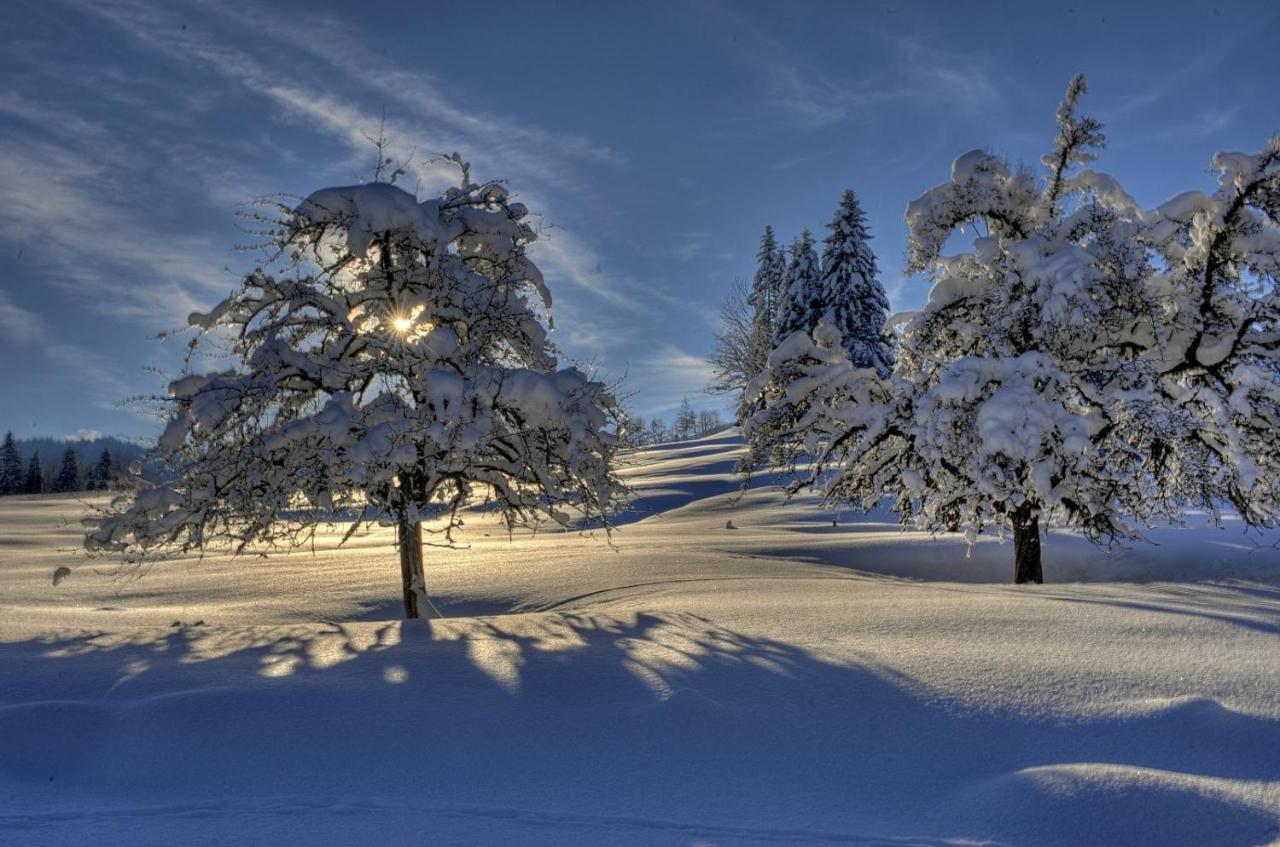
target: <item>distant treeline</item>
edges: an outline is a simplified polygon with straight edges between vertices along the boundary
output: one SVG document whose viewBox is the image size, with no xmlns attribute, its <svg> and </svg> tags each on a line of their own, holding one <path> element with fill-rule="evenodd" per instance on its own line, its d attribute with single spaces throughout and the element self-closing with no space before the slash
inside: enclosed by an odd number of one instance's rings
<svg viewBox="0 0 1280 847">
<path fill-rule="evenodd" d="M 702 437 L 726 427 L 720 412 L 713 410 L 695 410 L 686 397 L 682 402 L 674 420 L 669 423 L 661 417 L 654 417 L 647 422 L 642 418 L 624 412 L 621 430 L 622 442 L 628 446 L 640 446 Z"/>
<path fill-rule="evenodd" d="M 18 441 L 8 432 L 0 444 L 0 495 L 32 494 L 51 492 L 102 491 L 122 487 L 129 463 L 145 455 L 146 448 L 121 439 L 103 438 L 91 441 L 70 441 L 47 438 Z"/>
</svg>

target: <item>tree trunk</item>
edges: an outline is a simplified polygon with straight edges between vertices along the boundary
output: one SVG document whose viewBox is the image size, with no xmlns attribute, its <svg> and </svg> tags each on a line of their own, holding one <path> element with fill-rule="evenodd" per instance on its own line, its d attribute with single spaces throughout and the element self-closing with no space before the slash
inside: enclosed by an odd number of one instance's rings
<svg viewBox="0 0 1280 847">
<path fill-rule="evenodd" d="M 1014 555 L 1015 559 L 1014 580 L 1015 584 L 1033 583 L 1042 584 L 1043 578 L 1041 560 L 1041 549 L 1038 522 L 1038 517 L 1030 506 L 1023 506 L 1012 515 L 1014 542 Z"/>
<path fill-rule="evenodd" d="M 410 619 L 421 617 L 418 600 L 419 595 L 414 586 L 415 577 L 420 585 L 424 584 L 423 573 L 423 553 L 421 524 L 417 522 L 410 523 L 404 515 L 397 526 L 397 539 L 400 558 L 405 616 Z"/>
</svg>

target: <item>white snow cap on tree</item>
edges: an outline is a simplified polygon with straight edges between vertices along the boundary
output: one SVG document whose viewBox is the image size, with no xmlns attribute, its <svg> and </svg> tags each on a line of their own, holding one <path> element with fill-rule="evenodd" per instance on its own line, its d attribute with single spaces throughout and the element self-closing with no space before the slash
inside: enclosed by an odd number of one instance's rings
<svg viewBox="0 0 1280 847">
<path fill-rule="evenodd" d="M 1280 516 L 1280 457 L 1274 447 L 1280 416 L 1280 298 L 1277 294 L 1277 258 L 1280 254 L 1280 147 L 1274 140 L 1259 154 L 1218 154 L 1219 189 L 1212 196 L 1193 191 L 1145 213 L 1111 176 L 1081 168 L 1104 142 L 1099 123 L 1076 113 L 1085 82 L 1073 78 L 1057 116 L 1059 129 L 1043 178 L 1015 170 L 990 153 L 974 150 L 955 159 L 950 179 L 908 204 L 910 270 L 927 272 L 934 282 L 926 307 L 902 320 L 901 344 L 892 376 L 884 380 L 869 369 L 856 372 L 866 388 L 851 387 L 838 362 L 807 376 L 812 384 L 835 386 L 822 397 L 828 430 L 843 422 L 810 468 L 810 483 L 823 479 L 830 498 L 872 506 L 887 494 L 905 519 L 924 529 L 964 531 L 972 540 L 989 525 L 1021 527 L 1023 539 L 1034 538 L 1040 517 L 1080 529 L 1096 541 L 1135 535 L 1135 521 L 1229 501 L 1251 525 L 1274 525 Z M 957 231 L 977 232 L 969 250 L 944 258 L 940 249 Z M 868 409 L 866 397 L 889 398 Z"/>
<path fill-rule="evenodd" d="M 552 301 L 542 276 L 525 250 L 536 234 L 525 221 L 527 210 L 498 183 L 471 184 L 464 165 L 462 184 L 424 202 L 386 182 L 322 189 L 269 222 L 276 255 L 210 312 L 191 315 L 192 326 L 229 335 L 239 363 L 223 372 L 187 374 L 171 383 L 170 416 L 157 450 L 172 479 L 152 487 L 142 481 L 90 530 L 87 546 L 136 554 L 155 548 L 184 550 L 222 541 L 237 547 L 304 542 L 316 524 L 344 515 L 358 519 L 410 524 L 444 514 L 446 531 L 462 523 L 458 510 L 476 497 L 491 501 L 512 526 L 570 521 L 570 513 L 606 517 L 619 491 L 610 467 L 615 438 L 606 430 L 616 405 L 608 390 L 576 369 L 557 367 L 542 320 Z"/>
</svg>

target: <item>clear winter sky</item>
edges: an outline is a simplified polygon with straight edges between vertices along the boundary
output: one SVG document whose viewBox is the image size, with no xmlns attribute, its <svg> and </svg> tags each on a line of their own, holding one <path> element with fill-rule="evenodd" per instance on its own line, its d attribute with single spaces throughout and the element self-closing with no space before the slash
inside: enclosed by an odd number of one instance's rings
<svg viewBox="0 0 1280 847">
<path fill-rule="evenodd" d="M 951 159 L 982 146 L 1032 166 L 1053 137 L 1053 113 L 1071 74 L 1083 70 L 1091 89 L 1085 107 L 1104 120 L 1111 145 L 1098 167 L 1119 176 L 1139 201 L 1150 205 L 1184 189 L 1211 187 L 1207 161 L 1216 149 L 1258 149 L 1280 126 L 1280 76 L 1274 67 L 1280 9 L 1274 2 L 1032 3 L 483 2 L 219 3 L 4 0 L 0 13 L 0 427 L 24 437 L 94 430 L 113 435 L 152 435 L 155 423 L 118 403 L 129 395 L 156 392 L 179 366 L 183 339 L 159 345 L 153 336 L 226 295 L 253 262 L 235 214 L 245 201 L 272 192 L 300 195 L 368 173 L 374 158 L 362 134 L 376 131 L 382 112 L 396 152 L 414 151 L 425 188 L 439 186 L 431 153 L 460 150 L 479 178 L 504 178 L 541 217 L 547 235 L 535 249 L 556 297 L 557 340 L 569 354 L 627 378 L 642 414 L 668 414 L 685 394 L 702 406 L 716 402 L 701 396 L 717 307 L 735 277 L 750 278 L 759 232 L 770 222 L 787 242 L 804 225 L 819 235 L 844 188 L 856 189 L 868 214 L 885 285 L 896 309 L 920 305 L 927 284 L 902 276 L 905 203 L 947 177 Z"/>
</svg>

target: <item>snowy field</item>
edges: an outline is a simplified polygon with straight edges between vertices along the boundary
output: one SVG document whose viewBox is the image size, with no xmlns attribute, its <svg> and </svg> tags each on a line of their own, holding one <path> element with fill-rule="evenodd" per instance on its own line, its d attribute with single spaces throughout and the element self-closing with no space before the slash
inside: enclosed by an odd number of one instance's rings
<svg viewBox="0 0 1280 847">
<path fill-rule="evenodd" d="M 1010 586 L 1012 547 L 985 539 L 967 560 L 961 543 L 901 532 L 890 516 L 843 515 L 838 526 L 809 500 L 783 506 L 775 488 L 761 484 L 736 501 L 731 466 L 740 444 L 727 434 L 631 455 L 629 477 L 643 498 L 613 540 L 555 533 L 512 542 L 482 519 L 468 521 L 465 551 L 428 550 L 429 588 L 447 620 L 400 620 L 399 570 L 389 531 L 291 556 L 172 562 L 135 579 L 111 575 L 76 551 L 80 503 L 57 497 L 0 500 L 0 844 L 762 845 L 1117 844 L 1254 845 L 1280 842 L 1280 554 L 1276 539 L 1192 520 L 1186 528 L 1153 531 L 1154 544 L 1106 553 L 1067 535 L 1048 536 L 1045 587 Z M 55 587 L 50 577 L 63 564 L 74 572 Z"/>
</svg>

